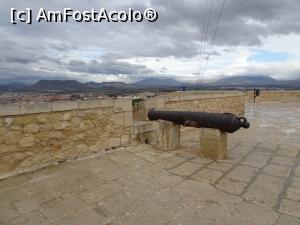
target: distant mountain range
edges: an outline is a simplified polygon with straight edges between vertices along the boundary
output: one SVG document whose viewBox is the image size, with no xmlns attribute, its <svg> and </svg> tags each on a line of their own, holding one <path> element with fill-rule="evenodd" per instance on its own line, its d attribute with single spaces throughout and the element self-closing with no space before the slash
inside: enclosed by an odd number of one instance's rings
<svg viewBox="0 0 300 225">
<path fill-rule="evenodd" d="M 183 83 L 174 79 L 168 78 L 149 78 L 142 80 L 135 83 L 133 84 L 137 86 L 148 87 L 154 86 L 156 87 L 160 87 L 164 86 L 169 87 L 178 87 L 182 85 Z"/>
<path fill-rule="evenodd" d="M 86 86 L 90 88 L 98 88 L 111 87 L 115 88 L 118 87 L 122 87 L 127 86 L 127 84 L 123 82 L 103 82 L 101 83 L 93 82 L 94 81 L 85 83 Z"/>
<path fill-rule="evenodd" d="M 276 85 L 280 83 L 278 80 L 272 78 L 267 76 L 252 75 L 250 76 L 240 76 L 228 77 L 220 79 L 213 83 L 213 85 L 224 86 L 242 86 L 240 85 L 247 86 L 255 86 L 260 85 L 258 86 L 265 85 Z"/>
<path fill-rule="evenodd" d="M 277 80 L 268 76 L 256 75 L 250 75 L 246 76 L 236 76 L 223 78 L 211 83 L 210 85 L 218 87 L 254 87 L 285 88 L 300 88 L 300 79 L 296 80 Z"/>
<path fill-rule="evenodd" d="M 212 82 L 204 81 L 192 83 L 185 82 L 181 82 L 174 79 L 168 78 L 150 78 L 142 80 L 133 84 L 136 86 L 147 87 L 184 87 L 182 86 L 189 87 L 198 87 L 196 86 L 211 88 L 234 87 L 243 87 L 247 88 L 254 87 L 263 87 L 286 88 L 300 88 L 300 80 L 280 80 L 280 81 L 268 76 L 258 75 L 249 75 L 245 76 L 235 76 L 222 78 L 218 80 Z"/>
<path fill-rule="evenodd" d="M 41 80 L 31 86 L 29 88 L 33 90 L 78 90 L 85 89 L 87 85 L 79 82 L 75 80 Z"/>
<path fill-rule="evenodd" d="M 184 86 L 188 88 L 196 87 L 196 86 L 208 88 L 228 88 L 232 87 L 234 88 L 243 87 L 247 88 L 258 87 L 293 88 L 300 89 L 300 80 L 293 80 L 279 81 L 270 77 L 266 76 L 258 75 L 249 75 L 247 76 L 238 76 L 226 77 L 213 82 L 207 82 L 193 83 L 181 82 L 171 78 L 147 78 L 132 84 L 128 84 L 123 82 L 106 82 L 98 83 L 93 81 L 85 83 L 81 83 L 75 80 L 41 80 L 32 85 L 24 84 L 19 82 L 15 82 L 7 84 L 0 84 L 0 90 L 5 91 L 5 90 L 16 91 L 87 91 L 91 90 L 132 89 L 146 89 L 148 90 L 152 88 L 156 89 L 161 88 L 179 88 Z"/>
</svg>

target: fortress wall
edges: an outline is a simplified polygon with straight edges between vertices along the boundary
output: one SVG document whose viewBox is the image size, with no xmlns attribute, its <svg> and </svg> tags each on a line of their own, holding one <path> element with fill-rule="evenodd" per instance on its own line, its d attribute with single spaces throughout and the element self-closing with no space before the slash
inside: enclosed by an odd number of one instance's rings
<svg viewBox="0 0 300 225">
<path fill-rule="evenodd" d="M 165 108 L 169 110 L 171 110 L 175 109 L 181 111 L 197 111 L 212 112 L 216 112 L 225 113 L 223 112 L 233 113 L 237 115 L 243 115 L 244 113 L 246 96 L 243 94 L 236 94 L 238 95 L 227 96 L 223 96 L 207 97 L 195 99 L 180 99 L 178 100 L 174 99 L 170 100 L 165 103 Z"/>
<path fill-rule="evenodd" d="M 7 105 L 0 105 L 0 179 L 20 173 L 30 171 L 60 162 L 86 156 L 93 153 L 102 152 L 112 148 L 136 144 L 132 138 L 133 118 L 132 101 L 129 97 L 120 99 L 106 99 L 82 101 L 65 101 L 11 104 Z M 143 115 L 139 115 L 139 120 L 146 120 L 146 113 L 152 108 L 167 110 L 221 112 L 230 112 L 243 116 L 245 103 L 247 95 L 241 92 L 174 92 L 169 94 L 147 99 L 142 104 Z"/>
<path fill-rule="evenodd" d="M 154 108 L 164 110 L 192 111 L 218 112 L 228 112 L 233 113 L 237 115 L 244 115 L 245 103 L 248 96 L 242 92 L 214 92 L 204 91 L 202 92 L 180 92 L 172 93 L 171 95 L 159 96 L 155 98 L 151 98 L 146 100 L 145 106 L 147 110 L 144 110 L 147 112 L 149 109 Z"/>
<path fill-rule="evenodd" d="M 300 91 L 284 90 L 273 90 L 275 91 L 267 90 L 261 90 L 260 92 L 260 96 L 256 98 L 256 102 L 275 101 L 285 102 L 294 101 L 300 101 Z M 253 102 L 253 91 L 249 91 L 248 93 L 249 101 L 252 102 Z"/>
<path fill-rule="evenodd" d="M 63 101 L 48 103 L 41 103 L 0 105 L 0 179 L 9 176 L 19 173 L 36 169 L 49 165 L 87 155 L 96 152 L 101 152 L 113 147 L 126 146 L 130 144 L 130 135 L 132 124 L 132 103 L 131 99 L 108 99 L 106 100 L 74 101 Z"/>
</svg>

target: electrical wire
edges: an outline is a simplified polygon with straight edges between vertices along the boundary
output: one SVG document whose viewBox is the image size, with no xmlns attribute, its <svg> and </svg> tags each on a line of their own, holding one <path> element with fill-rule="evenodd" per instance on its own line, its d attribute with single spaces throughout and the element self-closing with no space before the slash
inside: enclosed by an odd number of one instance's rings
<svg viewBox="0 0 300 225">
<path fill-rule="evenodd" d="M 195 83 L 198 83 L 200 79 L 200 62 L 202 57 L 202 53 L 204 44 L 205 33 L 205 29 L 207 14 L 208 8 L 207 10 L 208 6 L 208 0 L 206 0 L 204 8 L 204 15 L 202 27 L 201 32 L 201 38 L 199 56 L 197 68 L 197 82 Z"/>
<path fill-rule="evenodd" d="M 223 1 L 219 15 L 216 27 L 215 28 L 212 39 L 209 51 L 207 56 L 202 75 L 202 77 L 203 79 L 206 71 L 207 64 L 212 52 L 212 50 L 215 40 L 218 29 L 220 25 L 221 20 L 223 13 L 226 1 L 227 0 L 223 0 Z"/>
<path fill-rule="evenodd" d="M 199 78 L 198 82 L 200 82 L 202 68 L 203 64 L 205 49 L 206 49 L 206 45 L 208 38 L 208 34 L 210 23 L 211 17 L 214 1 L 215 0 L 211 0 L 210 8 L 209 9 L 208 14 L 206 13 L 207 20 L 205 19 L 204 30 L 203 28 L 204 34 L 200 54 L 199 62 L 198 67 L 198 78 Z"/>
</svg>

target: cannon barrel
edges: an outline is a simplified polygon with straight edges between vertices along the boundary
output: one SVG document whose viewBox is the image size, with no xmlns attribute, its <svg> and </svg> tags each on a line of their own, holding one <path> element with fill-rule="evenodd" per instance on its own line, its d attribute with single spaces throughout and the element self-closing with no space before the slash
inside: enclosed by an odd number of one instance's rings
<svg viewBox="0 0 300 225">
<path fill-rule="evenodd" d="M 227 132 L 232 133 L 236 131 L 242 127 L 246 129 L 249 128 L 250 124 L 245 117 L 238 117 L 231 113 L 219 113 L 197 112 L 173 111 L 163 111 L 152 109 L 148 111 L 148 116 L 149 120 L 164 120 L 172 122 L 176 124 L 198 128 L 209 128 L 218 129 L 223 132 Z"/>
</svg>

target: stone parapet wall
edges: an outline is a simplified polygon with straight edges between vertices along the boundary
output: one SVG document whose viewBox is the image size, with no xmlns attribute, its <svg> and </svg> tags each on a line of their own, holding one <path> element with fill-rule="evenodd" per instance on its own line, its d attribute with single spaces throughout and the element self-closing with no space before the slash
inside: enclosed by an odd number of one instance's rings
<svg viewBox="0 0 300 225">
<path fill-rule="evenodd" d="M 165 108 L 169 110 L 173 110 L 175 109 L 181 111 L 199 111 L 208 112 L 233 113 L 237 115 L 243 115 L 244 113 L 246 96 L 244 95 L 238 95 L 236 96 L 221 96 L 213 98 L 207 98 L 190 100 L 176 101 L 169 101 L 165 103 Z"/>
<path fill-rule="evenodd" d="M 0 179 L 9 176 L 23 172 L 32 170 L 60 162 L 90 154 L 96 152 L 100 152 L 110 148 L 130 145 L 130 136 L 132 124 L 132 100 L 123 98 L 125 99 L 116 99 L 81 101 L 69 101 L 42 103 L 0 105 Z"/>
<path fill-rule="evenodd" d="M 247 93 L 239 92 L 218 92 L 201 91 L 197 92 L 176 92 L 169 95 L 160 96 L 153 98 L 147 99 L 145 105 L 147 113 L 149 109 L 154 108 L 164 110 L 192 111 L 218 112 L 222 113 L 225 112 L 233 113 L 237 115 L 244 115 L 245 103 L 248 97 Z"/>
<path fill-rule="evenodd" d="M 135 127 L 138 128 L 144 124 L 137 126 L 133 126 L 133 114 L 132 99 L 128 98 L 122 98 L 120 99 L 100 99 L 84 101 L 65 101 L 11 104 L 7 105 L 0 105 L 0 179 L 20 173 L 33 170 L 60 162 L 86 156 L 90 154 L 104 151 L 108 149 L 135 144 L 137 139 L 142 139 L 146 142 L 151 141 L 155 127 L 151 126 L 149 132 L 147 126 L 143 128 L 144 132 L 135 134 Z M 243 115 L 245 106 L 245 101 L 248 95 L 241 92 L 176 92 L 147 99 L 141 105 L 143 112 L 138 116 L 139 120 L 147 120 L 146 113 L 152 108 L 167 110 L 221 112 L 231 112 L 239 115 Z"/>
<path fill-rule="evenodd" d="M 260 96 L 256 98 L 256 102 L 273 101 L 285 102 L 294 101 L 300 101 L 300 91 L 294 90 L 296 91 L 288 90 L 276 90 L 272 91 L 268 90 L 261 90 L 260 92 Z M 247 93 L 249 98 L 247 99 L 251 102 L 253 102 L 253 91 L 250 91 Z"/>
</svg>

